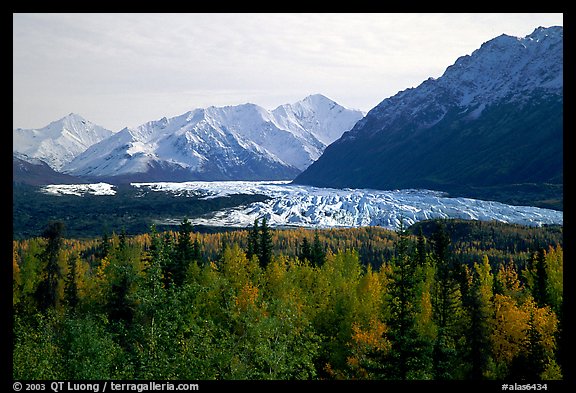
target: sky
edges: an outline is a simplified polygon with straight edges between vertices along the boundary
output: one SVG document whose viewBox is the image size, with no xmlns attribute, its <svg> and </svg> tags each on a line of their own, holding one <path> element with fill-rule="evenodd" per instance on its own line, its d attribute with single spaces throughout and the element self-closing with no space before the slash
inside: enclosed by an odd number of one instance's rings
<svg viewBox="0 0 576 393">
<path fill-rule="evenodd" d="M 367 112 L 383 100 L 407 88 L 416 87 L 429 77 L 438 78 L 458 57 L 470 54 L 485 42 L 502 34 L 524 37 L 538 27 L 563 26 L 563 14 L 525 13 L 450 13 L 446 14 L 422 13 L 188 13 L 181 14 L 161 13 L 79 13 L 13 13 L 13 128 L 40 128 L 71 113 L 79 114 L 88 120 L 112 131 L 140 125 L 148 121 L 179 115 L 196 108 L 254 103 L 270 110 L 280 105 L 298 101 L 309 95 L 320 93 L 346 107 Z"/>
</svg>

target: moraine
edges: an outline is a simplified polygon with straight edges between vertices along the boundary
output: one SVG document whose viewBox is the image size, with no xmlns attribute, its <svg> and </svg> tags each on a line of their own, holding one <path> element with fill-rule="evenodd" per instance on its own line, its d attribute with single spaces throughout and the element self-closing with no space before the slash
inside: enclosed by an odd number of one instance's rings
<svg viewBox="0 0 576 393">
<path fill-rule="evenodd" d="M 131 183 L 132 186 L 146 192 L 164 192 L 184 196 L 207 198 L 224 197 L 235 194 L 262 195 L 269 197 L 266 201 L 214 212 L 201 218 L 189 219 L 195 225 L 245 227 L 250 226 L 256 218 L 266 217 L 270 226 L 281 227 L 312 227 L 317 228 L 379 226 L 391 229 L 397 228 L 400 218 L 404 218 L 405 223 L 410 225 L 421 220 L 437 218 L 458 218 L 488 221 L 497 221 L 531 226 L 554 225 L 563 225 L 563 212 L 528 206 L 514 206 L 492 201 L 486 201 L 467 198 L 454 198 L 438 191 L 409 189 L 399 190 L 343 189 L 322 188 L 290 184 L 286 181 L 222 181 L 204 182 L 177 182 Z M 52 185 L 45 187 L 45 191 L 78 194 L 82 192 L 93 193 L 104 188 L 113 192 L 113 186 L 105 187 L 100 183 L 98 187 L 61 185 Z M 180 218 L 167 219 L 163 223 L 178 223 Z"/>
</svg>

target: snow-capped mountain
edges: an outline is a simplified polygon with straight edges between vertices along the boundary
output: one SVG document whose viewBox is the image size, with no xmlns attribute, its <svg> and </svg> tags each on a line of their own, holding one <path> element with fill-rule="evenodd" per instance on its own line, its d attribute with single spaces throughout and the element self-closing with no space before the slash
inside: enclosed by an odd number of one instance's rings
<svg viewBox="0 0 576 393">
<path fill-rule="evenodd" d="M 113 132 L 95 124 L 74 113 L 70 114 L 39 129 L 24 129 L 18 128 L 13 131 L 13 153 L 19 158 L 34 164 L 38 164 L 32 159 L 40 159 L 53 169 L 58 171 L 69 162 L 92 145 L 111 136 Z"/>
<path fill-rule="evenodd" d="M 292 179 L 320 156 L 327 144 L 332 142 L 354 126 L 363 115 L 360 111 L 347 109 L 318 93 L 293 104 L 282 105 L 271 111 L 250 103 L 236 106 L 214 107 L 195 109 L 179 116 L 152 121 L 135 128 L 126 128 L 106 139 L 90 147 L 63 168 L 64 172 L 80 176 L 144 181 L 167 180 L 232 180 Z"/>
<path fill-rule="evenodd" d="M 285 104 L 278 107 L 271 112 L 275 120 L 279 127 L 290 130 L 295 134 L 305 136 L 310 133 L 325 146 L 330 144 L 342 136 L 343 130 L 348 131 L 364 115 L 359 111 L 346 109 L 342 106 L 320 94 L 315 94 L 293 104 Z"/>
<path fill-rule="evenodd" d="M 499 36 L 483 44 L 470 55 L 460 57 L 437 79 L 430 78 L 415 88 L 410 88 L 384 100 L 374 108 L 348 132 L 328 147 L 320 158 L 295 179 L 295 183 L 329 187 L 367 187 L 381 189 L 408 188 L 426 188 L 488 199 L 502 198 L 503 192 L 514 194 L 513 190 L 507 187 L 529 184 L 539 188 L 552 184 L 561 186 L 563 177 L 563 28 L 556 26 L 547 28 L 539 27 L 526 37 Z M 561 191 L 554 199 L 562 199 Z"/>
<path fill-rule="evenodd" d="M 44 185 L 53 183 L 62 184 L 76 184 L 85 182 L 82 179 L 61 173 L 56 171 L 43 161 L 35 158 L 26 157 L 18 153 L 13 153 L 13 167 L 12 172 L 13 180 L 13 184 Z"/>
</svg>

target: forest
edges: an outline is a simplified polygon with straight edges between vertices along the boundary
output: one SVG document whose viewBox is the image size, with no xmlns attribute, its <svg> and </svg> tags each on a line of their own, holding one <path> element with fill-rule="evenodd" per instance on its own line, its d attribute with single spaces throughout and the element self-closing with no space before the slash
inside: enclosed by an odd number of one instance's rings
<svg viewBox="0 0 576 393">
<path fill-rule="evenodd" d="M 197 233 L 186 219 L 174 231 L 160 231 L 154 226 L 145 234 L 127 235 L 124 230 L 88 239 L 67 238 L 63 222 L 50 221 L 37 237 L 13 240 L 13 378 L 17 380 L 153 380 L 493 380 L 524 381 L 563 380 L 564 369 L 563 336 L 563 259 L 562 226 L 535 228 L 507 224 L 458 220 L 433 220 L 406 227 L 401 223 L 396 231 L 375 227 L 339 229 L 271 229 L 263 218 L 247 229 L 217 233 Z"/>
</svg>

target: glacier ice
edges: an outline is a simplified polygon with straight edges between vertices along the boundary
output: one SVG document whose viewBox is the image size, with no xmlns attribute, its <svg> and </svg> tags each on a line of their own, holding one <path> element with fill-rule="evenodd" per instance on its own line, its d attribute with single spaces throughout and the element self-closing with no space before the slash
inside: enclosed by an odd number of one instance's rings
<svg viewBox="0 0 576 393">
<path fill-rule="evenodd" d="M 379 226 L 395 230 L 402 218 L 407 226 L 424 219 L 443 218 L 458 218 L 511 223 L 533 226 L 540 226 L 548 224 L 563 224 L 563 212 L 528 206 L 514 206 L 497 202 L 458 197 L 448 197 L 443 193 L 435 191 L 410 189 L 396 190 L 342 189 L 322 188 L 290 184 L 286 181 L 222 181 L 204 182 L 180 182 L 132 183 L 132 186 L 146 190 L 207 198 L 225 197 L 233 194 L 264 195 L 270 198 L 265 201 L 218 211 L 202 217 L 189 220 L 195 225 L 245 227 L 252 225 L 256 218 L 266 217 L 270 226 L 287 227 L 295 226 L 321 228 L 342 227 Z"/>
</svg>

